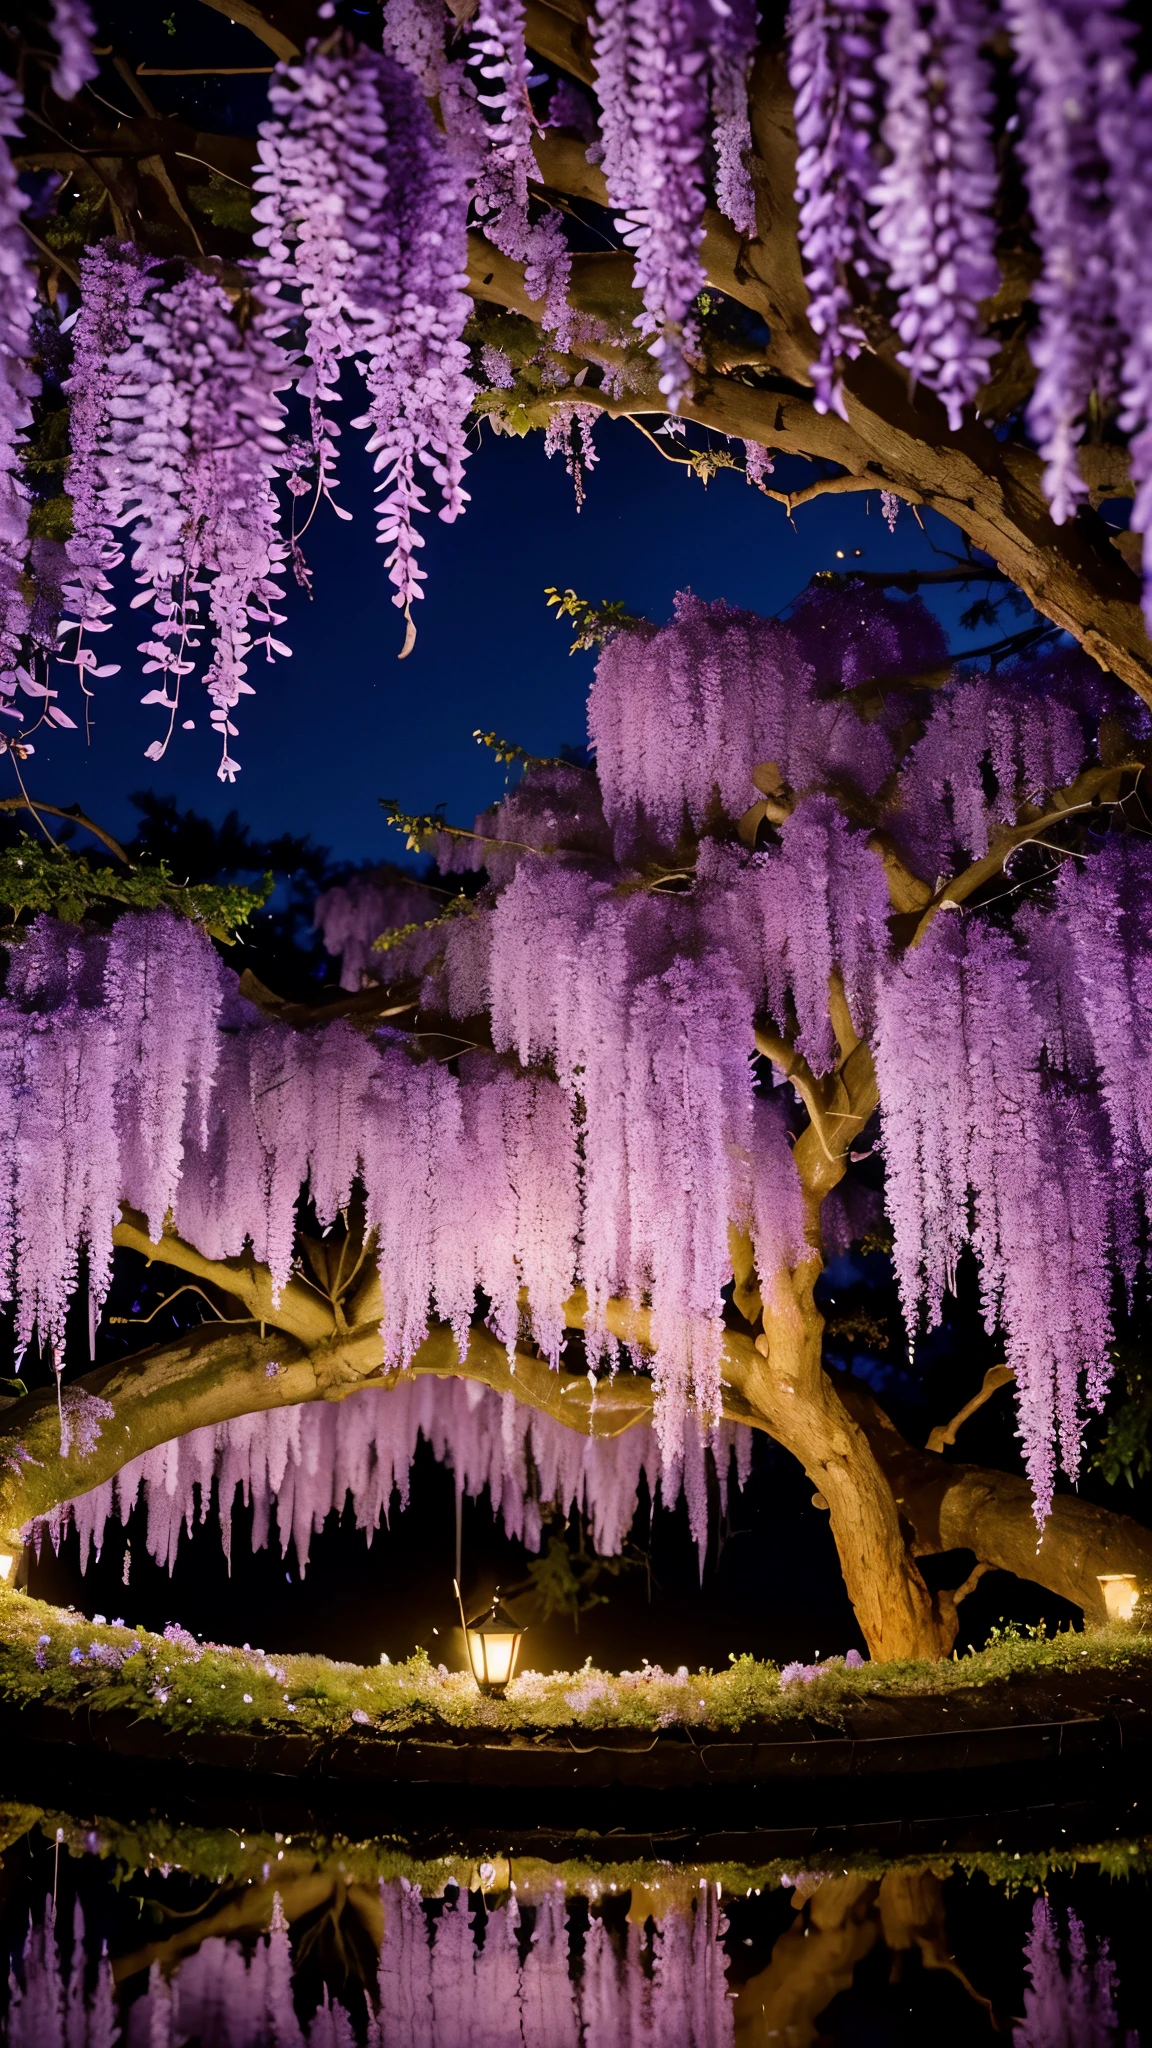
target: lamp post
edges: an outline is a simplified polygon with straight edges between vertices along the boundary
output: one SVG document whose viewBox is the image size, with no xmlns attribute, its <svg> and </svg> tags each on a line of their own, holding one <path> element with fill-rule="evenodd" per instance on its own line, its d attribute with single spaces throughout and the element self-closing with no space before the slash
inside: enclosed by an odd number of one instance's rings
<svg viewBox="0 0 1152 2048">
<path fill-rule="evenodd" d="M 1140 1592 L 1138 1580 L 1133 1573 L 1111 1573 L 1098 1576 L 1107 1611 L 1109 1621 L 1131 1622 L 1134 1618 Z"/>
<path fill-rule="evenodd" d="M 514 1674 L 521 1641 L 525 1632 L 500 1604 L 498 1590 L 491 1604 L 472 1620 L 466 1620 L 458 1582 L 454 1579 L 453 1584 L 457 1599 L 471 1671 L 479 1690 L 487 1696 L 502 1697 Z"/>
</svg>

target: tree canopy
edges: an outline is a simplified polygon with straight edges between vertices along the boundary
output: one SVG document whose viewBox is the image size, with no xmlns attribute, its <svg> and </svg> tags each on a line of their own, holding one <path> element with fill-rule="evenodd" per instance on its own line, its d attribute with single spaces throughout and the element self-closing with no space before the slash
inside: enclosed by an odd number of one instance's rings
<svg viewBox="0 0 1152 2048">
<path fill-rule="evenodd" d="M 933 0 L 798 0 L 786 23 L 774 9 L 614 0 L 590 15 L 580 0 L 395 0 L 364 10 L 290 0 L 235 12 L 247 48 L 275 55 L 257 132 L 210 134 L 152 101 L 172 80 L 229 66 L 134 66 L 85 0 L 51 0 L 6 37 L 0 206 L 6 300 L 0 460 L 5 476 L 2 692 L 15 736 L 40 720 L 73 724 L 102 673 L 115 569 L 129 554 L 160 758 L 189 709 L 188 678 L 206 683 L 225 777 L 235 776 L 235 718 L 257 653 L 279 660 L 283 576 L 310 577 L 302 542 L 318 507 L 345 517 L 338 500 L 341 397 L 362 381 L 366 410 L 352 420 L 374 456 L 387 575 L 411 636 L 430 486 L 443 520 L 463 513 L 470 422 L 517 434 L 539 426 L 581 479 L 600 417 L 666 415 L 665 453 L 696 466 L 742 461 L 750 483 L 791 505 L 824 492 L 871 490 L 943 511 L 1050 618 L 1141 694 L 1152 672 L 1124 498 L 1143 529 L 1149 473 L 1149 106 L 1133 20 L 1117 0 Z M 779 453 L 811 458 L 810 483 L 778 493 L 770 480 Z M 703 450 L 684 438 L 692 422 L 725 438 Z"/>
<path fill-rule="evenodd" d="M 593 761 L 539 761 L 488 735 L 519 781 L 474 827 L 388 812 L 464 889 L 364 875 L 322 893 L 316 915 L 345 993 L 315 1006 L 229 972 L 203 929 L 237 913 L 135 878 L 13 907 L 48 910 L 14 946 L 0 1017 L 0 1248 L 19 1346 L 41 1345 L 58 1383 L 4 1413 L 3 1533 L 74 1517 L 93 1538 L 146 1487 L 158 1556 L 237 1476 L 298 1542 L 348 1493 L 371 1528 L 425 1433 L 451 1454 L 461 1485 L 502 1487 L 505 1522 L 539 1542 L 541 1502 L 583 1502 L 606 1541 L 627 1524 L 641 1469 L 706 1525 L 707 1469 L 747 1471 L 747 1428 L 776 1436 L 810 1473 L 873 1655 L 940 1654 L 955 1640 L 957 1603 L 986 1568 L 1016 1569 L 1099 1615 L 1101 1571 L 1150 1572 L 1152 1535 L 1057 1488 L 1109 1386 L 1118 1316 L 1143 1299 L 1152 1147 L 1148 816 L 1151 668 L 1131 550 L 1100 509 L 1148 488 L 1147 86 L 1125 10 L 1073 0 L 797 2 L 786 25 L 740 4 L 483 0 L 477 10 L 391 0 L 380 15 L 245 6 L 238 17 L 277 57 L 257 136 L 208 137 L 161 113 L 80 0 L 60 0 L 9 46 L 0 236 L 6 288 L 0 689 L 17 773 L 38 720 L 66 724 L 112 667 L 94 652 L 131 571 L 161 758 L 203 680 L 226 779 L 253 656 L 280 657 L 284 576 L 308 582 L 307 522 L 340 509 L 338 405 L 359 377 L 392 596 L 411 633 L 429 484 L 445 520 L 463 513 L 469 422 L 544 431 L 582 483 L 599 414 L 661 415 L 664 452 L 696 467 L 736 460 L 767 494 L 782 450 L 820 464 L 806 494 L 861 488 L 945 510 L 978 550 L 941 573 L 1017 584 L 1047 621 L 960 665 L 922 599 L 845 575 L 768 620 L 682 594 L 667 625 L 549 593 L 599 657 L 588 709 Z M 818 1284 L 827 1257 L 885 1222 L 908 1328 L 933 1319 L 973 1263 L 985 1327 L 1004 1347 L 984 1393 L 1013 1380 L 1027 1480 L 912 1449 L 873 1397 L 825 1366 Z M 222 1324 L 60 1384 L 82 1301 L 96 1327 L 118 1246 L 146 1253 L 204 1289 Z M 110 130 L 96 81 L 107 56 L 143 111 Z M 952 1590 L 930 1590 L 919 1557 L 968 1549 L 976 1564 Z M 298 1411 L 369 1383 L 381 1397 L 313 1429 Z M 727 437 L 701 452 L 692 423 Z"/>
</svg>

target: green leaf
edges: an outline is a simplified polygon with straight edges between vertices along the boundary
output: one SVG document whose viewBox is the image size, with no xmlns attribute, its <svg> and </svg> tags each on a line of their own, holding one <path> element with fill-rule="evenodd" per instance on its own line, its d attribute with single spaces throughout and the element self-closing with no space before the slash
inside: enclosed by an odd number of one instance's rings
<svg viewBox="0 0 1152 2048">
<path fill-rule="evenodd" d="M 558 620 L 569 618 L 573 621 L 576 636 L 571 649 L 572 653 L 602 646 L 617 632 L 631 632 L 647 636 L 655 630 L 647 619 L 627 614 L 621 601 L 606 601 L 597 606 L 582 598 L 571 587 L 562 593 L 554 587 L 546 587 L 545 594 L 548 607 L 556 609 Z"/>
<path fill-rule="evenodd" d="M 178 884 L 164 861 L 133 866 L 91 865 L 87 856 L 42 843 L 22 832 L 15 846 L 0 852 L 0 903 L 9 907 L 13 924 L 41 913 L 55 916 L 66 922 L 80 923 L 92 910 L 118 908 L 146 911 L 165 906 L 203 927 L 212 937 L 232 944 L 236 930 L 266 901 L 273 887 L 273 875 L 268 872 L 257 890 L 234 884 Z"/>
</svg>

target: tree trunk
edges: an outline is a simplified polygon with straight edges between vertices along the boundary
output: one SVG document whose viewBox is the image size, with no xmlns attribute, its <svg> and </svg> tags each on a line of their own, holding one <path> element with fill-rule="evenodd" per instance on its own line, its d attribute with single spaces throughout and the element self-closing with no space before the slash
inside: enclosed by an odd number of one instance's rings
<svg viewBox="0 0 1152 2048">
<path fill-rule="evenodd" d="M 756 1365 L 745 1380 L 744 1393 L 759 1409 L 772 1436 L 799 1459 L 816 1490 L 813 1504 L 827 1509 L 846 1587 L 872 1660 L 906 1658 L 937 1658 L 949 1653 L 952 1638 L 909 1550 L 891 1484 L 865 1433 L 843 1402 L 821 1363 L 823 1321 L 812 1295 L 821 1264 L 815 1259 L 778 1283 L 775 1296 L 764 1312 L 764 1336 L 755 1346 Z"/>
</svg>

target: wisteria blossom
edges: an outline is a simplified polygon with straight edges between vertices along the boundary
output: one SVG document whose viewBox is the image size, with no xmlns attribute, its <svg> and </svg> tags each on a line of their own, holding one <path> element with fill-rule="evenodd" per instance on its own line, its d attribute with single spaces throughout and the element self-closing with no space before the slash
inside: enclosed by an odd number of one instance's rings
<svg viewBox="0 0 1152 2048">
<path fill-rule="evenodd" d="M 696 1428 L 686 1432 L 680 1461 L 665 1466 L 652 1428 L 641 1425 L 616 1438 L 585 1438 L 547 1417 L 462 1381 L 444 1383 L 413 1377 L 390 1392 L 368 1389 L 354 1401 L 281 1409 L 194 1431 L 129 1461 L 116 1476 L 34 1526 L 31 1537 L 39 1545 L 46 1533 L 56 1545 L 69 1525 L 78 1531 L 83 1566 L 101 1555 L 109 1523 L 126 1524 L 138 1504 L 147 1510 L 146 1550 L 162 1569 L 174 1570 L 181 1536 L 208 1520 L 214 1498 L 225 1556 L 231 1564 L 233 1515 L 237 1499 L 253 1508 L 252 1548 L 264 1549 L 275 1534 L 282 1555 L 292 1546 L 301 1576 L 328 1516 L 349 1506 L 367 1537 L 408 1504 L 411 1469 L 421 1439 L 451 1471 L 459 1494 L 475 1500 L 485 1490 L 508 1535 L 539 1551 L 546 1512 L 586 1514 L 592 1541 L 603 1556 L 622 1552 L 638 1507 L 640 1482 L 670 1510 L 684 1495 L 702 1572 L 709 1538 L 709 1459 L 713 1465 L 724 1511 L 732 1472 L 742 1488 L 751 1468 L 752 1432 L 737 1425 L 722 1425 L 712 1441 Z M 81 1457 L 90 1451 L 110 1404 L 83 1407 L 87 1398 L 66 1386 L 63 1411 Z"/>
<path fill-rule="evenodd" d="M 593 432 L 601 410 L 587 402 L 566 401 L 552 407 L 545 435 L 545 452 L 550 456 L 558 452 L 563 452 L 568 473 L 573 480 L 577 509 L 582 507 L 584 496 L 584 475 L 596 465 L 597 457 L 593 440 Z"/>
<path fill-rule="evenodd" d="M 560 214 L 549 208 L 534 222 L 529 215 L 529 182 L 539 176 L 531 145 L 536 123 L 529 92 L 531 66 L 526 49 L 523 0 L 483 0 L 474 25 L 473 60 L 483 87 L 478 96 L 479 106 L 487 111 L 484 154 L 473 194 L 474 208 L 487 236 L 503 254 L 525 265 L 525 291 L 532 302 L 542 302 L 541 323 L 561 350 L 569 347 L 572 335 L 569 289 L 571 258 Z"/>
<path fill-rule="evenodd" d="M 1020 147 L 1044 270 L 1033 291 L 1042 313 L 1031 351 L 1038 376 L 1027 419 L 1045 462 L 1044 484 L 1055 522 L 1067 522 L 1087 493 L 1076 457 L 1093 393 L 1106 403 L 1116 397 L 1120 373 L 1115 276 L 1109 238 L 1107 167 L 1102 147 L 1104 68 L 1126 44 L 1127 30 L 1115 0 L 1003 0 L 1022 85 L 1022 130 Z"/>
<path fill-rule="evenodd" d="M 112 380 L 101 373 L 93 345 L 85 366 L 96 375 L 78 395 L 106 404 L 109 426 L 89 543 L 98 553 L 102 528 L 128 523 L 133 544 L 131 563 L 140 591 L 135 604 L 150 602 L 155 613 L 143 671 L 163 678 L 142 700 L 167 714 L 167 731 L 145 750 L 150 760 L 163 757 L 180 707 L 181 687 L 210 633 L 204 679 L 212 705 L 210 722 L 221 743 L 220 780 L 234 780 L 238 767 L 229 750 L 238 700 L 254 691 L 247 679 L 249 657 L 258 645 L 269 661 L 291 651 L 274 635 L 284 616 L 275 609 L 283 594 L 276 579 L 287 558 L 272 479 L 285 461 L 281 429 L 285 410 L 277 394 L 291 379 L 286 355 L 258 320 L 239 330 L 226 292 L 201 272 L 191 270 L 171 288 L 150 291 L 128 315 L 129 340 L 112 361 Z"/>
<path fill-rule="evenodd" d="M 884 47 L 877 66 L 888 87 L 881 133 L 889 158 L 877 181 L 872 228 L 888 266 L 888 282 L 900 300 L 895 326 L 905 346 L 900 356 L 914 381 L 927 382 L 943 399 L 953 431 L 987 375 L 997 345 L 980 331 L 979 303 L 993 294 L 998 281 L 993 210 L 997 179 L 991 124 L 992 98 L 990 65 L 982 47 L 991 33 L 992 21 L 984 0 L 938 0 L 927 15 L 917 0 L 887 0 Z"/>
<path fill-rule="evenodd" d="M 296 386 L 312 405 L 319 491 L 332 494 L 336 427 L 325 410 L 337 402 L 340 365 L 349 358 L 361 363 L 370 404 L 361 419 L 379 478 L 378 539 L 385 546 L 394 604 L 407 611 L 425 579 L 416 557 L 424 542 L 415 522 L 428 509 L 421 472 L 427 469 L 442 493 L 440 517 L 451 522 L 463 509 L 464 422 L 473 398 L 462 331 L 469 304 L 465 296 L 465 190 L 460 168 L 436 129 L 413 76 L 391 57 L 353 46 L 337 50 L 312 46 L 301 64 L 279 66 L 270 88 L 271 118 L 262 125 L 256 208 L 262 287 L 282 304 L 285 323 L 301 310 L 309 365 Z"/>
<path fill-rule="evenodd" d="M 444 0 L 385 0 L 383 46 L 418 82 L 425 95 L 430 96 L 439 89 L 444 62 L 445 31 L 449 18 Z"/>
<path fill-rule="evenodd" d="M 817 410 L 846 413 L 839 378 L 839 364 L 858 355 L 865 338 L 855 310 L 855 283 L 875 276 L 876 252 L 869 216 L 877 166 L 876 147 L 878 56 L 874 10 L 866 0 L 794 0 L 789 19 L 789 73 L 794 92 L 798 148 L 796 196 L 800 207 L 800 244 L 809 290 L 809 318 L 821 348 L 812 370 Z"/>
<path fill-rule="evenodd" d="M 487 1021 L 490 1038 L 446 1064 L 390 1029 L 293 1028 L 247 1003 L 205 939 L 163 914 L 123 917 L 108 938 L 42 919 L 14 955 L 0 1012 L 0 1253 L 20 1341 L 60 1346 L 83 1252 L 96 1309 L 108 1290 L 113 1229 L 122 1199 L 214 1261 L 248 1254 L 268 1269 L 274 1304 L 293 1278 L 301 1190 L 327 1232 L 359 1193 L 380 1281 L 379 1339 L 386 1371 L 413 1366 L 434 1316 L 465 1359 L 481 1293 L 488 1330 L 513 1361 L 528 1326 L 540 1358 L 560 1366 L 576 1287 L 587 1363 L 619 1362 L 619 1303 L 645 1304 L 663 1497 L 684 1489 L 699 1532 L 703 1442 L 719 1423 L 733 1228 L 748 1238 L 764 1303 L 784 1299 L 817 1227 L 790 1141 L 849 1046 L 866 1038 L 875 1061 L 894 1262 L 908 1324 L 939 1316 L 965 1250 L 975 1256 L 984 1318 L 1014 1369 L 1021 1436 L 1040 1519 L 1049 1507 L 1057 1460 L 1076 1474 L 1085 1415 L 1102 1402 L 1111 1369 L 1113 1280 L 1135 1284 L 1152 1183 L 1152 859 L 1139 838 L 1091 848 L 1006 920 L 941 908 L 909 939 L 893 921 L 887 863 L 947 874 L 985 856 L 994 828 L 1074 779 L 1126 733 L 1118 693 L 1080 657 L 1045 656 L 1001 675 L 941 680 L 942 630 L 923 605 L 863 590 L 814 591 L 781 622 L 682 595 L 669 625 L 615 633 L 601 654 L 588 714 L 597 767 L 539 763 L 462 844 L 489 872 L 481 897 L 444 922 L 427 917 L 432 892 L 364 877 L 320 906 L 319 927 L 359 980 L 380 919 L 401 921 L 386 967 L 434 1010 Z M 208 1435 L 184 1489 L 157 1490 L 155 1550 L 169 1558 L 195 1482 L 231 1497 L 228 1462 L 290 1518 L 299 1554 L 347 1486 L 373 1526 L 405 1473 L 423 1413 L 415 1396 L 372 1476 L 341 1482 L 352 1453 L 333 1447 L 315 1487 L 286 1483 L 287 1438 Z M 600 1451 L 575 1444 L 561 1479 L 535 1498 L 579 1498 L 617 1534 L 631 1512 L 627 1478 L 588 1479 Z M 450 1453 L 469 1490 L 497 1486 L 495 1456 L 477 1449 L 480 1413 Z M 504 1521 L 527 1535 L 528 1491 L 516 1481 Z M 511 1471 L 528 1440 L 506 1419 L 502 1470 Z M 541 1473 L 553 1452 L 535 1421 L 531 1459 Z M 818 1224 L 833 1247 L 849 1213 L 843 1206 Z M 1148 727 L 1129 697 L 1128 730 Z M 463 842 L 443 835 L 446 865 Z"/>
<path fill-rule="evenodd" d="M 96 26 L 87 0 L 52 0 L 51 31 L 60 54 L 53 74 L 53 88 L 62 99 L 72 99 L 92 79 L 98 75 L 99 66 L 92 47 L 96 39 Z"/>
<path fill-rule="evenodd" d="M 108 630 L 113 609 L 111 575 L 125 557 L 119 534 L 129 486 L 125 452 L 115 421 L 115 404 L 119 397 L 120 366 L 131 339 L 131 324 L 140 314 L 150 283 L 150 267 L 141 261 L 133 245 L 98 244 L 81 257 L 82 301 L 73 334 L 72 373 L 67 383 L 71 456 L 66 482 L 72 502 L 72 531 L 67 543 L 68 580 L 62 593 L 70 614 L 59 623 L 60 659 L 77 667 L 86 688 L 96 676 L 119 673 L 119 664 L 99 664 L 88 639 Z M 77 636 L 70 653 L 65 644 L 73 631 Z"/>
<path fill-rule="evenodd" d="M 1129 437 L 1129 461 L 1135 488 L 1131 527 L 1144 536 L 1144 602 L 1146 619 L 1152 621 L 1152 269 L 1148 261 L 1148 238 L 1152 201 L 1152 75 L 1136 80 L 1131 76 L 1129 51 L 1119 44 L 1101 57 L 1101 137 L 1108 165 L 1111 230 L 1110 252 L 1118 317 L 1124 340 L 1120 376 L 1120 424 Z"/>
<path fill-rule="evenodd" d="M 619 213 L 618 229 L 634 252 L 636 285 L 645 306 L 636 322 L 658 364 L 660 389 L 670 412 L 675 414 L 689 377 L 687 358 L 695 344 L 694 301 L 705 280 L 699 252 L 703 235 L 704 159 L 708 129 L 707 52 L 693 0 L 600 0 L 594 32 L 597 89 L 602 111 L 603 161 L 610 203 Z M 727 172 L 733 201 L 746 216 L 748 199 L 737 191 L 729 137 Z"/>
<path fill-rule="evenodd" d="M 756 44 L 757 14 L 754 0 L 740 0 L 712 10 L 711 35 L 711 96 L 716 200 L 720 209 L 744 237 L 754 237 L 757 230 L 755 196 L 748 168 L 752 147 L 748 110 L 749 73 Z"/>
<path fill-rule="evenodd" d="M 20 447 L 31 418 L 31 402 L 39 386 L 28 364 L 32 315 L 35 304 L 35 279 L 20 221 L 25 206 L 7 144 L 19 134 L 22 109 L 19 91 L 13 82 L 0 75 L 0 715 L 20 718 L 16 703 L 23 639 L 29 624 L 28 600 L 21 579 L 27 543 L 28 491 L 20 476 Z"/>
</svg>

